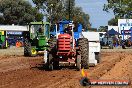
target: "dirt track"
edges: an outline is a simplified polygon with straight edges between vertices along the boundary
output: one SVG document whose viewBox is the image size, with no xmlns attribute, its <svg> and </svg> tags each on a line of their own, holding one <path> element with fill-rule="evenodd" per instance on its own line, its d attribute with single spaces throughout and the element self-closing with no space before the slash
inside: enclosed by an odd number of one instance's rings
<svg viewBox="0 0 132 88">
<path fill-rule="evenodd" d="M 43 58 L 42 56 L 36 57 L 23 57 L 22 54 L 22 50 L 17 49 L 19 50 L 17 52 L 14 51 L 12 55 L 11 54 L 7 56 L 7 54 L 2 54 L 2 51 L 0 50 L 0 74 L 0 88 L 84 88 L 80 85 L 79 81 L 81 77 L 81 73 L 73 68 L 73 69 L 64 68 L 59 70 L 49 71 L 45 71 L 42 64 L 43 64 Z M 130 79 L 132 82 L 132 54 L 131 50 L 118 50 L 118 53 L 117 50 L 102 50 L 101 54 L 102 62 L 95 67 L 90 67 L 90 69 L 86 70 L 84 70 L 88 73 L 88 77 L 91 79 Z M 116 86 L 111 87 L 113 86 L 95 86 L 97 87 L 92 86 L 91 88 L 132 88 L 132 85 L 128 86 L 120 87 L 119 86 L 115 87 Z M 15 53 L 18 53 L 16 56 Z M 8 51 L 6 53 L 10 51 L 8 49 Z"/>
</svg>

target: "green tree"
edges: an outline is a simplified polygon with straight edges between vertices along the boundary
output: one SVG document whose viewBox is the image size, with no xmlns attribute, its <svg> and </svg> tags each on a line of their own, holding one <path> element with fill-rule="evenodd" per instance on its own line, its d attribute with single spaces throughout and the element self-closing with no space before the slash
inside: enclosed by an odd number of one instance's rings
<svg viewBox="0 0 132 88">
<path fill-rule="evenodd" d="M 47 18 L 48 20 L 46 21 L 51 21 L 51 23 L 55 23 L 63 19 L 63 20 L 67 20 L 71 19 L 72 20 L 76 23 L 80 22 L 81 23 L 83 24 L 83 28 L 86 29 L 90 28 L 91 24 L 90 26 L 89 17 L 89 15 L 84 13 L 85 12 L 83 12 L 81 7 L 76 7 L 75 4 L 75 0 L 33 0 L 34 4 L 36 4 L 36 6 L 38 9 L 42 9 L 45 13 L 47 16 L 48 14 Z"/>
<path fill-rule="evenodd" d="M 35 7 L 31 7 L 33 6 L 27 1 L 23 0 L 1 0 L 0 3 L 1 1 L 0 6 L 0 13 L 4 14 L 2 16 L 1 14 L 0 20 L 1 18 L 3 22 L 1 23 L 4 24 L 15 24 L 24 25 L 32 21 L 41 21 L 43 19 L 43 15 L 40 13 L 39 12 Z"/>
<path fill-rule="evenodd" d="M 108 11 L 112 10 L 114 12 L 115 18 L 111 19 L 109 22 L 110 24 L 117 25 L 117 23 L 116 23 L 119 18 L 123 18 L 127 19 L 132 18 L 132 1 L 130 0 L 107 0 L 108 4 L 105 4 L 104 7 L 104 11 L 110 12 Z"/>
<path fill-rule="evenodd" d="M 108 28 L 108 26 L 100 26 L 98 30 L 100 32 L 107 32 Z"/>
<path fill-rule="evenodd" d="M 118 26 L 118 19 L 117 18 L 113 18 L 108 21 L 108 25 L 117 26 Z"/>
<path fill-rule="evenodd" d="M 65 14 L 68 15 L 68 19 L 72 19 L 73 18 L 75 14 L 73 13 L 74 11 L 78 9 L 79 11 L 78 10 L 79 14 L 81 10 L 80 8 L 75 8 L 75 0 L 66 0 L 64 5 L 65 9 Z M 76 12 L 77 12 L 78 11 L 76 11 Z"/>
<path fill-rule="evenodd" d="M 132 18 L 132 1 L 130 0 L 107 0 L 108 2 L 109 3 L 104 5 L 104 9 L 105 11 L 109 11 L 110 9 L 113 10 L 114 13 L 116 17 L 123 18 Z"/>
<path fill-rule="evenodd" d="M 42 11 L 46 13 L 44 14 L 47 18 L 47 21 L 51 21 L 51 23 L 55 23 L 59 20 L 57 19 L 62 19 L 63 17 L 64 11 L 63 13 L 64 9 L 64 6 L 63 8 L 64 3 L 60 0 L 32 0 L 34 4 L 35 4 L 37 9 Z"/>
</svg>

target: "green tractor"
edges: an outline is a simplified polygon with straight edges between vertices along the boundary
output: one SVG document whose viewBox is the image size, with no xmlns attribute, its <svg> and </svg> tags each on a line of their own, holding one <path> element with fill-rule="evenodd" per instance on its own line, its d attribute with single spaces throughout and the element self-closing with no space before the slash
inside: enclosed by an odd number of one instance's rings
<svg viewBox="0 0 132 88">
<path fill-rule="evenodd" d="M 24 42 L 24 56 L 35 56 L 37 55 L 39 51 L 43 51 L 48 49 L 49 47 L 48 40 L 49 42 L 50 36 L 50 23 L 48 22 L 32 22 L 28 25 L 28 29 L 30 30 L 23 32 Z"/>
<path fill-rule="evenodd" d="M 0 48 L 2 49 L 6 49 L 7 47 L 7 46 L 6 33 L 6 31 L 0 31 Z"/>
</svg>

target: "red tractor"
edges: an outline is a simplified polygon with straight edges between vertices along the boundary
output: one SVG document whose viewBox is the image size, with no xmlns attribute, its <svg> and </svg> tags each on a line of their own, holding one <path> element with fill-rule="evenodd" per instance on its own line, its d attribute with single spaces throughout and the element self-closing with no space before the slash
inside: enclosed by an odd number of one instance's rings
<svg viewBox="0 0 132 88">
<path fill-rule="evenodd" d="M 74 27 L 73 22 L 69 21 L 61 21 L 59 24 L 59 31 L 56 32 L 56 41 L 57 39 L 56 43 L 50 52 L 48 56 L 47 65 L 50 70 L 57 69 L 59 67 L 59 63 L 64 63 L 62 64 L 67 63 L 69 66 L 71 63 L 74 64 L 77 68 L 79 71 L 82 67 L 83 68 L 87 69 L 88 67 L 88 61 L 89 63 L 88 59 L 89 55 L 88 54 L 89 50 L 88 39 L 86 38 L 81 37 L 80 34 L 81 36 L 82 27 L 79 23 L 79 27 L 78 25 L 76 32 L 73 31 L 75 30 Z M 65 25 L 67 25 L 67 26 L 64 30 Z"/>
</svg>

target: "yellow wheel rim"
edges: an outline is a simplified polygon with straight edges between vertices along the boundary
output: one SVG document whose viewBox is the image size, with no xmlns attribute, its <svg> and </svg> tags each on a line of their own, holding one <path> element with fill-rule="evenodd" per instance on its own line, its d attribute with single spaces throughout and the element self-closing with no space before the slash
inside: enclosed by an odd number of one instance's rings
<svg viewBox="0 0 132 88">
<path fill-rule="evenodd" d="M 32 48 L 31 53 L 35 55 L 36 53 L 37 55 L 37 50 L 36 52 L 35 48 Z"/>
</svg>

